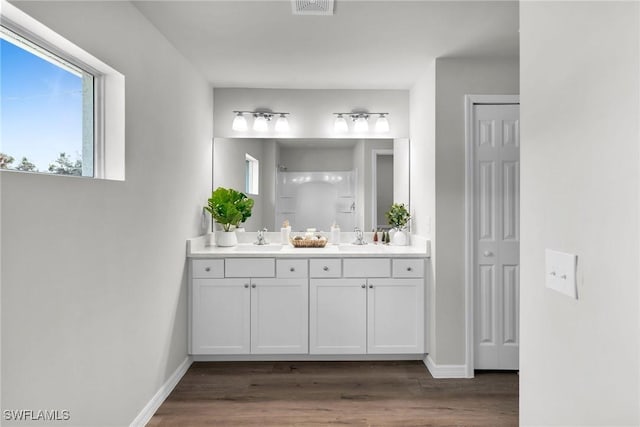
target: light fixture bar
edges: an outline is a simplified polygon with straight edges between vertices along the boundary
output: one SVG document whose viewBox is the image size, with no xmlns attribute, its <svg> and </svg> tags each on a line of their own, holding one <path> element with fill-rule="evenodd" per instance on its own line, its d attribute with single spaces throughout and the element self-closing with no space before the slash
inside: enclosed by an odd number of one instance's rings
<svg viewBox="0 0 640 427">
<path fill-rule="evenodd" d="M 252 129 L 257 132 L 268 132 L 268 122 L 270 122 L 274 116 L 278 116 L 274 130 L 279 133 L 285 133 L 290 131 L 288 120 L 286 116 L 291 113 L 285 112 L 261 111 L 257 110 L 253 111 L 247 110 L 233 110 L 234 118 L 232 125 L 232 130 L 237 131 L 244 132 L 248 130 L 248 126 L 244 115 L 249 114 L 253 116 L 254 120 Z"/>
<path fill-rule="evenodd" d="M 335 115 L 350 116 L 350 117 L 357 116 L 361 116 L 382 115 L 388 115 L 391 113 L 385 112 L 349 112 L 345 113 L 331 113 Z M 278 113 L 273 113 L 276 114 Z"/>
<path fill-rule="evenodd" d="M 258 114 L 267 116 L 282 115 L 288 115 L 292 113 L 286 112 L 281 112 L 263 111 L 259 111 L 239 110 L 234 110 L 233 113 L 248 114 Z"/>
<path fill-rule="evenodd" d="M 332 114 L 336 116 L 334 123 L 334 133 L 344 133 L 348 132 L 349 128 L 345 117 L 348 116 L 354 124 L 353 131 L 357 133 L 364 133 L 369 131 L 368 120 L 370 116 L 377 115 L 378 117 L 375 124 L 375 129 L 376 133 L 385 133 L 389 132 L 389 123 L 387 117 L 390 113 L 386 112 L 361 112 L 354 111 L 350 112 L 337 112 Z"/>
</svg>

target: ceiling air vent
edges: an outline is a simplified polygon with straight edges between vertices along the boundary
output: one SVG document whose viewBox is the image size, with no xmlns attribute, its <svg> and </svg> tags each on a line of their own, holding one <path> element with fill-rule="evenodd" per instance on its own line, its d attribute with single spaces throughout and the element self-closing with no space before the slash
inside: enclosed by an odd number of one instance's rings
<svg viewBox="0 0 640 427">
<path fill-rule="evenodd" d="M 292 0 L 292 9 L 294 15 L 334 15 L 334 0 Z"/>
</svg>

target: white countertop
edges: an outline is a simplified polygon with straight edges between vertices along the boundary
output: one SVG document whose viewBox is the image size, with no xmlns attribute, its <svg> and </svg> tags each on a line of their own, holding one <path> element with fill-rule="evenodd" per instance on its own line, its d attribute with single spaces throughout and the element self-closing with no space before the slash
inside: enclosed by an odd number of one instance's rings
<svg viewBox="0 0 640 427">
<path fill-rule="evenodd" d="M 353 233 L 344 233 L 341 243 L 337 245 L 329 243 L 325 248 L 295 248 L 289 244 L 285 245 L 280 244 L 280 233 L 266 233 L 267 241 L 272 242 L 267 245 L 259 246 L 252 243 L 255 239 L 256 233 L 244 232 L 238 234 L 239 245 L 232 247 L 219 247 L 214 245 L 214 233 L 187 240 L 187 257 L 194 258 L 239 257 L 275 257 L 292 258 L 296 257 L 307 258 L 311 257 L 316 258 L 378 257 L 382 258 L 395 257 L 409 257 L 426 258 L 430 257 L 430 241 L 420 236 L 411 235 L 411 246 L 399 246 L 376 244 L 371 243 L 371 233 L 366 233 L 366 239 L 369 243 L 365 245 L 354 245 L 349 242 L 353 240 Z"/>
</svg>

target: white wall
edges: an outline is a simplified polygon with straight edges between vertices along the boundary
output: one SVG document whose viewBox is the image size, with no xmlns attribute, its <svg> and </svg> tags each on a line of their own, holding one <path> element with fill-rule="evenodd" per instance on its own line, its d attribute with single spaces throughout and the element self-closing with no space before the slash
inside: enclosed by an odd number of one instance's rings
<svg viewBox="0 0 640 427">
<path fill-rule="evenodd" d="M 410 92 L 410 197 L 412 221 L 412 232 L 430 239 L 431 243 L 431 255 L 426 276 L 428 309 L 426 314 L 427 332 L 426 348 L 433 358 L 437 351 L 434 344 L 435 338 L 435 311 L 432 306 L 434 300 L 435 264 L 437 257 L 437 239 L 433 230 L 436 219 L 435 214 L 436 189 L 435 184 L 435 122 L 436 72 L 435 61 L 433 61 L 415 83 Z"/>
<path fill-rule="evenodd" d="M 465 170 L 464 99 L 465 94 L 519 94 L 519 75 L 518 60 L 476 59 L 436 59 L 436 150 L 435 154 L 436 216 L 437 253 L 435 261 L 435 335 L 437 354 L 434 358 L 435 363 L 458 365 L 465 364 L 465 338 L 464 259 L 465 243 L 464 239 L 465 227 L 464 220 Z"/>
<path fill-rule="evenodd" d="M 268 137 L 291 138 L 345 138 L 344 134 L 335 134 L 333 130 L 334 112 L 368 111 L 373 112 L 389 112 L 390 132 L 385 134 L 374 133 L 375 116 L 369 119 L 370 131 L 366 134 L 354 135 L 351 131 L 347 136 L 351 138 L 394 138 L 407 137 L 409 133 L 409 92 L 405 90 L 328 90 L 267 89 L 214 88 L 214 119 L 216 137 Z M 288 119 L 292 131 L 286 135 L 278 135 L 271 131 L 266 133 L 256 133 L 251 130 L 252 118 L 247 117 L 250 129 L 246 132 L 232 132 L 231 125 L 234 117 L 233 110 L 248 110 L 253 111 L 266 108 L 277 112 L 281 111 L 291 113 Z M 273 129 L 272 123 L 269 130 Z"/>
<path fill-rule="evenodd" d="M 640 425 L 639 362 L 639 209 L 640 13 L 638 2 L 568 2 L 522 2 L 520 7 L 521 75 L 521 312 L 520 425 Z M 578 300 L 572 300 L 544 287 L 544 252 L 546 247 L 578 254 Z"/>
<path fill-rule="evenodd" d="M 126 181 L 110 181 L 68 177 L 2 172 L 1 191 L 2 219 L 2 409 L 70 409 L 71 420 L 64 425 L 87 426 L 127 426 L 183 360 L 187 352 L 185 239 L 201 233 L 201 212 L 210 191 L 211 174 L 212 100 L 209 85 L 129 2 L 21 2 L 16 5 L 126 75 Z"/>
</svg>

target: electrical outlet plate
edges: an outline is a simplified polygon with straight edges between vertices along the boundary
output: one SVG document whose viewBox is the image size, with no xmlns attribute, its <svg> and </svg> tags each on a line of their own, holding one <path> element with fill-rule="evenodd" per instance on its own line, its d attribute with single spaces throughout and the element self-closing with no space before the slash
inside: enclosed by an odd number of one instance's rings
<svg viewBox="0 0 640 427">
<path fill-rule="evenodd" d="M 577 255 L 548 249 L 545 250 L 545 281 L 546 287 L 557 291 L 574 299 L 578 299 L 577 292 L 577 282 L 576 278 L 577 272 Z"/>
</svg>

